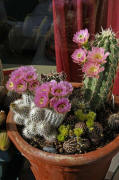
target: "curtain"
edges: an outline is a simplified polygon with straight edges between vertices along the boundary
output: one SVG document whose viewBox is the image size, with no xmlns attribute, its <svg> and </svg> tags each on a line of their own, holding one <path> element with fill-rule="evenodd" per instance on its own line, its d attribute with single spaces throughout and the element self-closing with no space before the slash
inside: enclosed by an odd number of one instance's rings
<svg viewBox="0 0 119 180">
<path fill-rule="evenodd" d="M 71 56 L 71 55 L 76 48 L 78 48 L 77 46 L 72 40 L 74 33 L 75 33 L 81 29 L 88 28 L 90 34 L 92 39 L 94 37 L 94 33 L 98 32 L 101 28 L 101 25 L 104 29 L 105 28 L 107 24 L 107 1 L 109 0 L 53 0 L 53 10 L 54 30 L 55 41 L 56 59 L 57 71 L 59 72 L 63 71 L 65 72 L 67 76 L 67 80 L 71 81 L 72 82 L 76 81 L 77 82 L 81 82 L 82 80 L 82 74 L 81 67 L 73 62 Z"/>
<path fill-rule="evenodd" d="M 112 29 L 116 34 L 117 38 L 119 38 L 119 0 L 109 0 L 108 3 L 108 16 L 107 23 L 107 27 L 111 27 Z M 117 68 L 117 73 L 116 75 L 114 84 L 113 89 L 113 94 L 117 95 L 118 97 L 119 95 L 119 64 Z"/>
</svg>

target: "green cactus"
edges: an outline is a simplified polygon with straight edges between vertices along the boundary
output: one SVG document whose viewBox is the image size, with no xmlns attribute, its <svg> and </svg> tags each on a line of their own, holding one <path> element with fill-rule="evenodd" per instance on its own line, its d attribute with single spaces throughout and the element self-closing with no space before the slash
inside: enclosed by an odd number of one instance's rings
<svg viewBox="0 0 119 180">
<path fill-rule="evenodd" d="M 106 29 L 108 30 L 102 30 L 102 32 L 101 33 L 96 35 L 95 38 L 93 45 L 93 46 L 105 48 L 105 52 L 109 52 L 111 54 L 107 57 L 107 61 L 104 65 L 104 69 L 105 68 L 103 72 L 101 72 L 98 79 L 96 78 L 85 77 L 84 82 L 84 86 L 83 91 L 85 102 L 89 104 L 90 108 L 94 111 L 101 108 L 101 106 L 105 106 L 103 105 L 108 101 L 108 97 L 109 93 L 112 88 L 113 83 L 115 76 L 118 63 L 119 56 L 118 52 L 119 50 L 118 43 L 118 39 L 117 41 L 116 36 L 112 30 L 110 29 Z"/>
</svg>

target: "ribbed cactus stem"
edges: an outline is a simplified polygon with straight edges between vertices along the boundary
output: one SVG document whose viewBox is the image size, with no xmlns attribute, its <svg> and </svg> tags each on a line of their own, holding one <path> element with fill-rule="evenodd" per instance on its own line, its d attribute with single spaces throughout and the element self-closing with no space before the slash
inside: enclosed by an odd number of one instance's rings
<svg viewBox="0 0 119 180">
<path fill-rule="evenodd" d="M 17 124 L 22 125 L 24 125 L 24 118 L 23 118 L 18 114 L 15 113 L 14 116 L 14 120 Z"/>
<path fill-rule="evenodd" d="M 54 141 L 56 139 L 57 133 L 55 127 L 53 126 L 48 122 L 47 123 L 44 119 L 44 121 L 40 121 L 37 125 L 37 130 L 35 131 L 37 131 L 39 135 L 43 136 L 45 139 L 46 140 L 50 142 Z"/>
<path fill-rule="evenodd" d="M 105 52 L 109 52 L 111 54 L 107 57 L 107 61 L 104 65 L 104 71 L 100 73 L 99 77 L 98 79 L 94 78 L 90 78 L 86 77 L 84 80 L 84 97 L 86 101 L 90 105 L 91 109 L 95 111 L 96 110 L 101 108 L 108 100 L 108 95 L 112 88 L 113 83 L 115 76 L 119 58 L 119 53 L 118 40 L 117 40 L 115 35 L 110 28 L 106 30 L 101 30 L 103 31 L 99 34 L 97 34 L 94 42 L 93 46 L 105 48 Z"/>
<path fill-rule="evenodd" d="M 19 115 L 21 118 L 21 119 L 24 118 L 28 118 L 30 109 L 30 106 L 28 106 L 24 105 L 23 100 L 18 100 L 14 101 L 12 104 L 11 102 L 10 108 L 14 113 Z"/>
<path fill-rule="evenodd" d="M 23 131 L 23 135 L 28 138 L 30 139 L 37 135 L 38 134 L 37 130 L 37 126 L 36 128 L 37 124 L 33 122 L 30 123 L 30 124 L 24 127 Z"/>
<path fill-rule="evenodd" d="M 33 100 L 33 96 L 31 92 L 28 91 L 22 94 L 22 98 L 24 102 L 24 104 L 29 105 L 30 105 Z"/>
<path fill-rule="evenodd" d="M 49 109 L 45 109 L 45 121 L 48 122 L 55 127 L 57 127 L 61 124 L 64 119 L 65 114 L 64 116 L 64 114 L 58 113 L 54 111 Z"/>
<path fill-rule="evenodd" d="M 42 109 L 38 107 L 35 106 L 35 107 L 31 109 L 29 115 L 29 119 L 28 123 L 33 122 L 38 123 L 40 121 L 44 120 L 44 118 L 45 114 L 44 109 Z"/>
</svg>

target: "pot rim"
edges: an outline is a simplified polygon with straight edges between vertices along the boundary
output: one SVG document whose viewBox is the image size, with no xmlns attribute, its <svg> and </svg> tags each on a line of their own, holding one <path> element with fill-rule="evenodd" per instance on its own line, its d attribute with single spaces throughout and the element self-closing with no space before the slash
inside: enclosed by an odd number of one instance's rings
<svg viewBox="0 0 119 180">
<path fill-rule="evenodd" d="M 13 112 L 10 111 L 8 114 L 7 119 L 7 132 L 9 137 L 20 152 L 28 159 L 34 161 L 32 160 L 37 160 L 46 161 L 52 164 L 66 166 L 77 166 L 82 165 L 89 164 L 96 161 L 101 159 L 106 156 L 110 156 L 111 154 L 112 158 L 119 150 L 119 136 L 118 136 L 112 141 L 108 144 L 103 147 L 97 149 L 93 151 L 83 154 L 65 155 L 50 153 L 43 151 L 34 147 L 29 144 L 22 138 L 17 129 L 17 127 L 14 121 L 13 120 Z"/>
</svg>

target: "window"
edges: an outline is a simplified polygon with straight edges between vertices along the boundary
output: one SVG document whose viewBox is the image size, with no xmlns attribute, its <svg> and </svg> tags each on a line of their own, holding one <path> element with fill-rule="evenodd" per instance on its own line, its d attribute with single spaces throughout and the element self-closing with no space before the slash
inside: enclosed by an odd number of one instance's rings
<svg viewBox="0 0 119 180">
<path fill-rule="evenodd" d="M 54 34 L 53 20 L 52 9 L 52 0 L 1 0 L 0 3 L 0 56 L 2 60 L 3 66 L 4 67 L 6 66 L 11 67 L 19 65 L 55 65 L 56 63 L 55 57 Z"/>
</svg>

